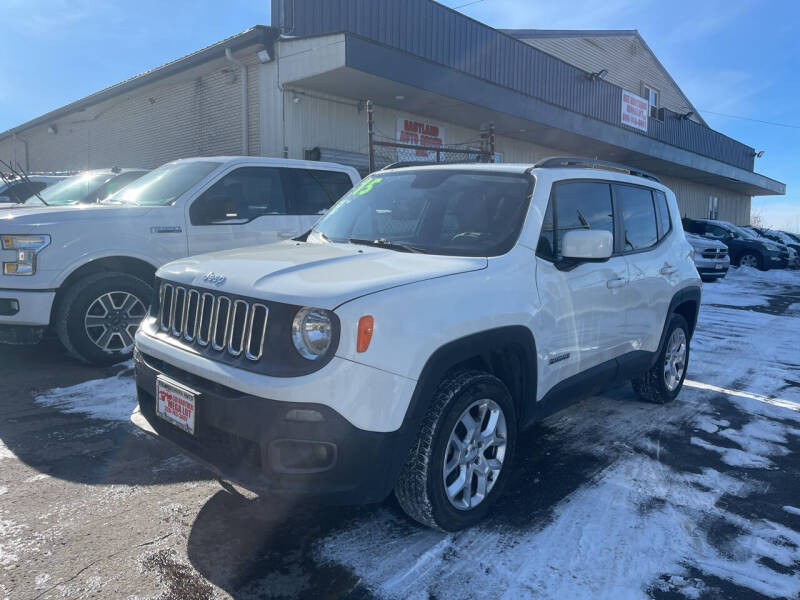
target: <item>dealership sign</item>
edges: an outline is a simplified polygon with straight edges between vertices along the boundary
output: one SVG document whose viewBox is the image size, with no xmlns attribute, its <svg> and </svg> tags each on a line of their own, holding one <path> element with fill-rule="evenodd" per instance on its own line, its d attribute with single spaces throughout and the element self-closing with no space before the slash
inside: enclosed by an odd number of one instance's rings
<svg viewBox="0 0 800 600">
<path fill-rule="evenodd" d="M 646 132 L 648 129 L 648 101 L 640 96 L 627 91 L 623 89 L 621 92 L 622 96 L 621 123 Z"/>
<path fill-rule="evenodd" d="M 409 119 L 397 118 L 397 141 L 404 144 L 429 147 L 444 147 L 445 133 L 444 128 L 433 123 Z M 436 152 L 418 149 L 411 149 L 397 148 L 397 157 L 399 161 L 436 161 Z"/>
</svg>

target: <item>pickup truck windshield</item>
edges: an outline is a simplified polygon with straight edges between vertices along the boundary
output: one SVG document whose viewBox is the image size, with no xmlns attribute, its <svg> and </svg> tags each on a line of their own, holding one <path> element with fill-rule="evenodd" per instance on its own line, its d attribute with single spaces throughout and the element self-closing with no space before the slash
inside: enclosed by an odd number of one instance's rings
<svg viewBox="0 0 800 600">
<path fill-rule="evenodd" d="M 491 173 L 475 170 L 446 170 L 431 169 L 375 173 L 364 180 L 343 197 L 314 228 L 307 239 L 312 243 L 330 242 L 362 244 L 402 251 L 464 256 L 497 256 L 510 250 L 516 241 L 526 214 L 533 184 L 532 177 L 520 174 Z"/>
<path fill-rule="evenodd" d="M 106 199 L 105 203 L 120 204 L 134 204 L 146 206 L 164 206 L 171 205 L 180 196 L 223 163 L 213 161 L 193 161 L 187 162 L 169 163 L 158 168 L 143 176 Z"/>
<path fill-rule="evenodd" d="M 68 178 L 39 192 L 39 195 L 48 206 L 62 206 L 76 204 L 83 201 L 93 192 L 114 175 L 110 173 L 88 173 Z M 32 195 L 25 200 L 24 205 L 42 206 L 42 202 L 37 195 Z"/>
</svg>

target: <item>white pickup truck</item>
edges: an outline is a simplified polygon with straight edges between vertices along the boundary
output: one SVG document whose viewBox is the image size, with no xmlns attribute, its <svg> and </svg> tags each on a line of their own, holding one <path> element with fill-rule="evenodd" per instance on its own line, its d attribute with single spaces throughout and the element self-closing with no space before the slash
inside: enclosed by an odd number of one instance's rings
<svg viewBox="0 0 800 600">
<path fill-rule="evenodd" d="M 94 205 L 8 209 L 0 213 L 0 344 L 37 344 L 52 324 L 65 348 L 77 358 L 95 364 L 111 364 L 131 357 L 135 333 L 150 303 L 154 273 L 159 266 L 174 259 L 217 250 L 269 243 L 291 238 L 311 229 L 319 216 L 361 179 L 355 169 L 336 164 L 260 157 L 203 157 L 172 161 L 136 180 L 102 203 Z M 208 272 L 206 280 L 213 282 L 216 275 Z"/>
</svg>

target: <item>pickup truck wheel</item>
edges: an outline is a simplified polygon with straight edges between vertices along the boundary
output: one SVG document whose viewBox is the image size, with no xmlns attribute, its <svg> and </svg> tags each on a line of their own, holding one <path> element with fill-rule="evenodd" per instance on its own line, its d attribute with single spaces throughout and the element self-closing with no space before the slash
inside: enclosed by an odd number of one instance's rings
<svg viewBox="0 0 800 600">
<path fill-rule="evenodd" d="M 757 254 L 749 252 L 743 254 L 740 258 L 739 262 L 740 266 L 745 266 L 759 269 L 764 271 L 762 258 Z"/>
<path fill-rule="evenodd" d="M 464 371 L 447 377 L 441 382 L 423 422 L 418 440 L 412 448 L 395 487 L 395 495 L 404 511 L 419 523 L 445 531 L 456 531 L 473 525 L 485 517 L 504 486 L 510 469 L 516 442 L 516 416 L 509 392 L 501 381 L 488 373 L 477 371 Z"/>
<path fill-rule="evenodd" d="M 690 348 L 689 328 L 686 321 L 680 314 L 673 314 L 669 323 L 664 345 L 654 366 L 643 377 L 632 380 L 632 387 L 639 399 L 653 403 L 662 404 L 672 401 L 679 393 L 682 388 L 687 371 Z"/>
<path fill-rule="evenodd" d="M 76 282 L 70 287 L 57 308 L 57 332 L 60 340 L 70 354 L 82 361 L 98 365 L 110 365 L 130 358 L 133 350 L 135 332 L 146 313 L 153 290 L 148 283 L 132 275 L 120 272 L 105 272 L 88 276 Z"/>
</svg>

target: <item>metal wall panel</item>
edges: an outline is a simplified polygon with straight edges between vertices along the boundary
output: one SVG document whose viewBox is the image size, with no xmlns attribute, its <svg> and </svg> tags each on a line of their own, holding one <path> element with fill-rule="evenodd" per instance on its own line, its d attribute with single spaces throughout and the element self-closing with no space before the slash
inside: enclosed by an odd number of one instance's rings
<svg viewBox="0 0 800 600">
<path fill-rule="evenodd" d="M 303 36 L 346 31 L 405 51 L 595 119 L 620 126 L 621 88 L 603 80 L 588 80 L 585 72 L 538 49 L 430 0 L 272 0 L 273 25 L 281 26 L 286 35 Z M 652 138 L 746 170 L 753 171 L 753 149 L 691 120 L 678 119 L 674 113 L 667 111 L 664 121 L 650 119 L 647 135 Z"/>
</svg>

